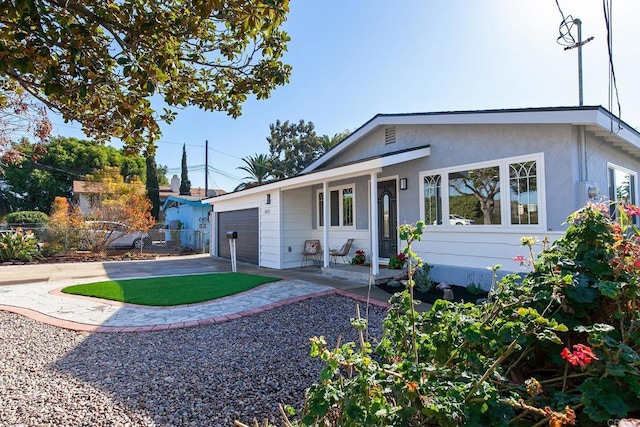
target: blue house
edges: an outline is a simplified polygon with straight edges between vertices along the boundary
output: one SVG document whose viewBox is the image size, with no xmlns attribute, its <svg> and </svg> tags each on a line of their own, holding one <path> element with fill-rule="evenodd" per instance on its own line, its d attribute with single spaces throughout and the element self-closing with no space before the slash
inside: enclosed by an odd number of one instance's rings
<svg viewBox="0 0 640 427">
<path fill-rule="evenodd" d="M 165 201 L 162 208 L 167 226 L 165 238 L 168 244 L 172 244 L 199 252 L 205 252 L 209 250 L 210 232 L 209 212 L 210 208 L 210 204 L 201 204 L 201 197 L 194 196 L 178 195 L 180 196 L 170 195 Z"/>
</svg>

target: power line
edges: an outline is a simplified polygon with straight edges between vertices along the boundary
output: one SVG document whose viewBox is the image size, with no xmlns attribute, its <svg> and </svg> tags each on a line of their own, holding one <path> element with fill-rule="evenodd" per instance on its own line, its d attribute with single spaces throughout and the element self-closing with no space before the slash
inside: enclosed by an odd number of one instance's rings
<svg viewBox="0 0 640 427">
<path fill-rule="evenodd" d="M 613 43 L 612 24 L 612 5 L 611 0 L 603 0 L 603 9 L 607 35 L 607 46 L 609 65 L 609 86 L 608 93 L 609 111 L 611 111 L 613 103 L 613 92 L 615 92 L 615 96 L 618 109 L 618 129 L 614 130 L 616 134 L 621 128 L 621 107 L 613 60 L 612 47 Z M 613 125 L 613 118 L 611 121 L 611 132 L 614 132 Z"/>
<path fill-rule="evenodd" d="M 559 36 L 556 41 L 559 45 L 567 46 L 574 45 L 576 42 L 571 32 L 574 25 L 574 20 L 571 15 L 565 16 L 561 8 L 558 0 L 555 0 L 556 4 L 559 11 L 562 17 L 562 20 L 559 27 Z"/>
</svg>

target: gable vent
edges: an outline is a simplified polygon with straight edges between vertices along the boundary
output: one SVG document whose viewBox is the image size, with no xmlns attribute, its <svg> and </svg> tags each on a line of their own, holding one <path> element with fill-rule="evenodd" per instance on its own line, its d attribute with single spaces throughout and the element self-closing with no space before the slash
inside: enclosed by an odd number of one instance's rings
<svg viewBox="0 0 640 427">
<path fill-rule="evenodd" d="M 397 142 L 396 141 L 396 130 L 395 126 L 391 126 L 389 127 L 385 127 L 385 144 L 389 144 Z"/>
</svg>

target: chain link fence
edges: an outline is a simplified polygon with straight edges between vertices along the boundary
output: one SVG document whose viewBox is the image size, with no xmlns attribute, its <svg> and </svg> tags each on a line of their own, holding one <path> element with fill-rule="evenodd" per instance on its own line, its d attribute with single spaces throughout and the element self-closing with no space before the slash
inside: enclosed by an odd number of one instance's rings
<svg viewBox="0 0 640 427">
<path fill-rule="evenodd" d="M 46 256 L 68 255 L 74 253 L 101 254 L 111 255 L 144 254 L 171 255 L 208 253 L 210 236 L 205 230 L 170 230 L 163 228 L 161 224 L 146 232 L 139 232 L 128 230 L 121 224 L 106 224 L 100 223 L 92 224 L 88 222 L 88 226 L 78 228 L 58 227 L 54 225 L 30 224 L 5 224 L 0 226 L 0 233 L 7 233 L 17 229 L 29 230 L 34 233 L 42 252 Z"/>
</svg>

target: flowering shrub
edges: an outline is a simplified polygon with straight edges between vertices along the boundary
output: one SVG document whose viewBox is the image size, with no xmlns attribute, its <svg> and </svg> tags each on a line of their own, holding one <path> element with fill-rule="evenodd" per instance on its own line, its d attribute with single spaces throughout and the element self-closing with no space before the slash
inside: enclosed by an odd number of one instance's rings
<svg viewBox="0 0 640 427">
<path fill-rule="evenodd" d="M 388 265 L 389 270 L 390 269 L 402 269 L 404 266 L 407 260 L 407 256 L 402 252 L 399 253 L 390 257 Z"/>
<path fill-rule="evenodd" d="M 0 261 L 9 261 L 13 260 L 20 261 L 29 261 L 39 256 L 37 240 L 31 230 L 24 231 L 20 228 L 17 229 L 0 234 Z"/>
<path fill-rule="evenodd" d="M 541 254 L 534 256 L 532 248 L 537 239 L 528 237 L 521 242 L 531 250 L 527 259 L 532 270 L 524 276 L 513 274 L 505 277 L 493 288 L 487 304 L 454 303 L 440 300 L 427 312 L 419 313 L 413 309 L 411 276 L 408 290 L 395 295 L 384 325 L 384 334 L 376 346 L 364 339 L 365 320 L 358 317 L 352 322 L 360 333 L 359 343 L 348 343 L 330 349 L 322 337 L 313 337 L 311 354 L 326 362 L 318 383 L 308 390 L 306 406 L 301 415 L 300 425 L 346 426 L 477 425 L 603 425 L 609 420 L 640 416 L 640 289 L 640 233 L 630 221 L 630 213 L 640 213 L 635 207 L 620 207 L 616 222 L 609 216 L 609 206 L 591 204 L 569 217 L 566 235 L 551 245 L 547 241 Z M 416 227 L 408 240 L 420 237 L 423 227 Z M 409 244 L 405 254 L 412 254 Z"/>
<path fill-rule="evenodd" d="M 361 265 L 365 263 L 366 259 L 365 251 L 362 249 L 358 249 L 360 250 L 356 250 L 355 255 L 351 260 L 351 264 L 356 265 Z"/>
</svg>

